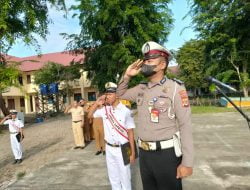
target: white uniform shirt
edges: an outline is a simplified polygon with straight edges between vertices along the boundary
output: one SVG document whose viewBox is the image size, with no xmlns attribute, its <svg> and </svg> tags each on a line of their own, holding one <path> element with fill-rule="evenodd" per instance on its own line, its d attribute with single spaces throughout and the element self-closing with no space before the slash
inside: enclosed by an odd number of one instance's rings
<svg viewBox="0 0 250 190">
<path fill-rule="evenodd" d="M 108 119 L 108 118 L 106 115 L 105 107 L 101 107 L 103 108 L 96 110 L 93 116 L 94 118 L 101 117 L 102 117 L 103 121 L 104 131 L 104 138 L 107 142 L 112 144 L 116 144 L 120 145 L 125 143 L 129 141 L 128 140 L 122 136 L 115 130 L 113 126 Z M 115 109 L 114 110 L 112 106 L 106 106 L 106 108 L 109 112 L 111 109 L 112 114 L 114 115 L 116 119 L 124 128 L 129 129 L 135 128 L 135 125 L 134 120 L 131 115 L 131 111 L 124 105 L 120 103 L 115 107 Z"/>
<path fill-rule="evenodd" d="M 18 128 L 19 129 L 23 127 L 24 127 L 24 125 L 22 121 L 17 119 L 13 120 L 11 119 L 9 119 L 5 121 L 4 124 L 4 125 L 8 125 L 9 126 L 9 130 L 11 133 L 18 132 L 19 132 Z"/>
</svg>

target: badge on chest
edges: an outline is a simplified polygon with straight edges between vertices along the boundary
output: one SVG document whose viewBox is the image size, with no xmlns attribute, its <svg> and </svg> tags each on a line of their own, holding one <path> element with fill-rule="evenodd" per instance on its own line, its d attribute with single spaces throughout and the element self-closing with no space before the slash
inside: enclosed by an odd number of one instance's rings
<svg viewBox="0 0 250 190">
<path fill-rule="evenodd" d="M 160 111 L 158 109 L 154 108 L 152 110 L 151 108 L 150 116 L 151 122 L 155 123 L 159 123 L 159 119 Z"/>
<path fill-rule="evenodd" d="M 167 116 L 170 120 L 174 119 L 173 109 L 172 105 L 173 107 L 172 101 L 169 97 L 164 95 L 160 95 L 152 98 L 148 100 L 148 109 L 150 120 L 151 122 L 155 123 L 159 123 L 160 121 L 160 115 L 165 115 L 163 118 L 167 118 L 165 116 Z"/>
<path fill-rule="evenodd" d="M 155 103 L 159 100 L 157 99 L 159 98 L 155 97 L 153 99 L 148 102 L 148 110 L 150 114 L 150 118 L 151 122 L 155 123 L 159 123 L 159 120 L 160 110 L 155 107 Z"/>
</svg>

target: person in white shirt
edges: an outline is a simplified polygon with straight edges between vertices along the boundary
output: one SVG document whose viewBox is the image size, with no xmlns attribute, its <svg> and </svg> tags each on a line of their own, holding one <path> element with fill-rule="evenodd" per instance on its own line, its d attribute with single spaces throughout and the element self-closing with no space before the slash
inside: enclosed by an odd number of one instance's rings
<svg viewBox="0 0 250 190">
<path fill-rule="evenodd" d="M 131 177 L 130 164 L 124 165 L 123 157 L 122 156 L 121 145 L 129 142 L 130 147 L 131 151 L 130 158 L 130 163 L 135 163 L 135 152 L 134 135 L 133 130 L 135 127 L 134 121 L 131 116 L 131 112 L 126 106 L 119 102 L 119 100 L 116 96 L 116 91 L 117 85 L 109 82 L 105 85 L 106 91 L 105 95 L 101 96 L 94 104 L 90 109 L 88 116 L 90 118 L 94 117 L 95 118 L 102 117 L 103 121 L 104 129 L 104 137 L 106 144 L 106 160 L 108 172 L 109 180 L 111 184 L 113 190 L 131 190 Z M 104 105 L 101 109 L 97 109 L 98 107 Z"/>
<path fill-rule="evenodd" d="M 1 124 L 8 125 L 10 134 L 10 139 L 12 151 L 14 155 L 15 159 L 16 160 L 12 163 L 15 164 L 20 164 L 22 161 L 22 150 L 21 141 L 22 141 L 24 136 L 23 133 L 23 129 L 24 125 L 22 121 L 17 119 L 17 113 L 19 113 L 15 110 L 13 110 L 10 115 L 6 116 L 0 123 L 1 126 Z"/>
</svg>

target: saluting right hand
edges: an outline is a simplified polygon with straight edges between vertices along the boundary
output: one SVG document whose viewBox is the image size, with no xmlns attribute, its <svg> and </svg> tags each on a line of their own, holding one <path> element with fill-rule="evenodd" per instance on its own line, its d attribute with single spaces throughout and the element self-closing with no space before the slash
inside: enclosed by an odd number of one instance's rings
<svg viewBox="0 0 250 190">
<path fill-rule="evenodd" d="M 105 102 L 106 95 L 103 95 L 99 97 L 96 101 L 96 105 L 100 106 L 104 104 Z"/>
<path fill-rule="evenodd" d="M 125 77 L 129 77 L 128 78 L 138 75 L 139 71 L 140 73 L 142 62 L 143 64 L 143 60 L 137 59 L 139 60 L 137 60 L 128 67 L 125 73 Z"/>
<path fill-rule="evenodd" d="M 12 114 L 8 115 L 5 117 L 4 116 L 4 120 L 7 120 L 11 118 L 11 115 Z"/>
</svg>

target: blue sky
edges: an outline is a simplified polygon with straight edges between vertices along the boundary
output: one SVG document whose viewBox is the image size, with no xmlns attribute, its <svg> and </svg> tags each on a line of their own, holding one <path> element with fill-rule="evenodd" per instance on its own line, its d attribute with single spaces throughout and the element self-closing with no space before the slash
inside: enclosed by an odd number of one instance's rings
<svg viewBox="0 0 250 190">
<path fill-rule="evenodd" d="M 41 53 L 45 53 L 58 52 L 63 51 L 66 47 L 67 41 L 63 39 L 60 33 L 66 33 L 70 34 L 75 33 L 79 33 L 80 29 L 77 18 L 71 18 L 71 12 L 68 16 L 67 19 L 63 17 L 63 13 L 57 11 L 53 9 L 50 9 L 49 14 L 53 22 L 54 23 L 49 25 L 49 30 L 50 34 L 47 36 L 47 40 L 45 42 L 42 38 L 37 38 L 39 43 L 41 47 Z M 187 2 L 189 0 L 173 0 L 173 3 L 170 4 L 170 8 L 172 11 L 174 19 L 174 27 L 171 32 L 165 45 L 169 49 L 177 49 L 183 45 L 187 41 L 193 38 L 195 38 L 195 34 L 191 28 L 186 29 L 181 35 L 182 29 L 189 26 L 191 22 L 191 18 L 188 16 L 183 21 L 183 18 L 187 13 L 189 9 Z M 19 57 L 24 57 L 34 55 L 36 55 L 35 47 L 30 47 L 26 46 L 19 40 L 8 53 L 8 54 Z M 71 3 L 75 1 L 72 0 L 67 0 Z"/>
</svg>

